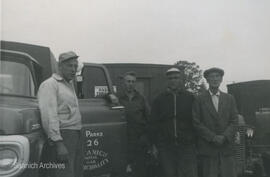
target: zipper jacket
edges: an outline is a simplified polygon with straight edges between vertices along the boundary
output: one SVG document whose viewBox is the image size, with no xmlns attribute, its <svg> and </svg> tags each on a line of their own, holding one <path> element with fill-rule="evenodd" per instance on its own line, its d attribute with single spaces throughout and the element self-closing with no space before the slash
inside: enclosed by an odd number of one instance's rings
<svg viewBox="0 0 270 177">
<path fill-rule="evenodd" d="M 164 92 L 157 96 L 153 103 L 152 108 L 150 120 L 151 127 L 150 134 L 151 138 L 156 145 L 161 146 L 168 144 L 193 144 L 195 141 L 194 131 L 192 123 L 192 105 L 194 100 L 194 96 L 189 92 L 180 90 L 174 93 L 168 89 Z"/>
</svg>

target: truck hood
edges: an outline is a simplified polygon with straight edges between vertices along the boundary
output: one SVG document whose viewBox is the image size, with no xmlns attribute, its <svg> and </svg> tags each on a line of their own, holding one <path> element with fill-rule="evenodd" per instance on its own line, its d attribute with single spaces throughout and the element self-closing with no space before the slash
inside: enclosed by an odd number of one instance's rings
<svg viewBox="0 0 270 177">
<path fill-rule="evenodd" d="M 0 134 L 3 135 L 24 134 L 32 132 L 37 130 L 41 128 L 40 117 L 40 113 L 39 113 L 37 100 L 34 98 L 21 97 L 13 96 L 5 96 L 1 95 L 0 98 Z"/>
</svg>

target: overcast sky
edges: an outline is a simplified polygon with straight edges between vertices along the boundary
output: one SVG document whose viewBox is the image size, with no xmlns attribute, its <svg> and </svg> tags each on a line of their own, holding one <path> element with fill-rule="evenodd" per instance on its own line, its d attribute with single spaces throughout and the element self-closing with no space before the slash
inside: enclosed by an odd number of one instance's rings
<svg viewBox="0 0 270 177">
<path fill-rule="evenodd" d="M 7 40 L 49 46 L 57 58 L 62 51 L 73 50 L 80 55 L 80 59 L 84 61 L 102 63 L 144 63 L 173 64 L 179 60 L 186 60 L 197 63 L 203 70 L 213 66 L 217 66 L 225 69 L 224 88 L 227 83 L 263 79 L 270 79 L 270 0 L 264 0 L 139 0 L 1 0 L 2 6 L 1 38 Z"/>
</svg>

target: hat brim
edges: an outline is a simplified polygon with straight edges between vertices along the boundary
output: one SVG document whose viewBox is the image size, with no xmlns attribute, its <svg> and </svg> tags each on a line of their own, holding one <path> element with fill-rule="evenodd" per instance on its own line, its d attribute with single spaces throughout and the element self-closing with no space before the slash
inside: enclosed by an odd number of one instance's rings
<svg viewBox="0 0 270 177">
<path fill-rule="evenodd" d="M 180 74 L 180 72 L 178 71 L 168 71 L 170 72 L 166 72 L 166 76 L 170 75 L 171 74 L 177 73 Z"/>
<path fill-rule="evenodd" d="M 78 56 L 74 56 L 64 59 L 63 59 L 58 62 L 62 63 L 72 59 L 78 59 L 80 57 Z"/>
<path fill-rule="evenodd" d="M 213 68 L 206 70 L 203 75 L 204 75 L 204 78 L 207 78 L 210 73 L 215 73 L 213 72 L 218 73 L 222 76 L 224 76 L 224 71 L 222 69 L 216 68 Z"/>
</svg>

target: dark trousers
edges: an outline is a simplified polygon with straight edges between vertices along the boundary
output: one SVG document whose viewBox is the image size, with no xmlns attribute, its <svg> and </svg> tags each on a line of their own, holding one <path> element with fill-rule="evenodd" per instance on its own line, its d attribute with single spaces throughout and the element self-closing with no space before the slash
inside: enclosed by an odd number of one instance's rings
<svg viewBox="0 0 270 177">
<path fill-rule="evenodd" d="M 234 156 L 224 156 L 219 155 L 215 156 L 201 156 L 202 168 L 203 177 L 235 177 L 237 176 L 236 173 L 235 161 Z"/>
<path fill-rule="evenodd" d="M 42 156 L 43 156 L 43 163 L 46 164 L 50 163 L 53 164 L 57 164 L 59 168 L 54 168 L 42 169 L 41 173 L 42 175 L 40 176 L 49 177 L 77 177 L 81 176 L 82 173 L 81 152 L 80 131 L 76 130 L 61 130 L 61 135 L 63 139 L 63 143 L 64 143 L 68 151 L 69 155 L 68 162 L 64 163 L 60 162 L 58 162 L 56 157 L 57 157 L 56 149 L 55 145 L 49 142 L 45 144 Z"/>
<path fill-rule="evenodd" d="M 133 161 L 132 168 L 133 172 L 132 173 L 132 177 L 148 177 L 147 174 L 146 159 L 147 161 L 146 156 L 146 154 L 142 152 L 140 153 L 133 154 L 135 155 Z"/>
<path fill-rule="evenodd" d="M 158 148 L 160 157 L 160 161 L 163 173 L 163 177 L 197 177 L 197 164 L 196 153 L 194 145 L 177 145 L 171 144 L 173 145 L 167 145 L 163 147 Z"/>
<path fill-rule="evenodd" d="M 148 176 L 147 175 L 147 169 L 146 165 L 147 159 L 147 151 L 146 146 L 139 141 L 139 140 L 138 138 L 137 141 L 132 141 L 130 140 L 128 144 L 128 163 L 131 164 L 132 170 L 132 177 L 150 177 Z"/>
</svg>

